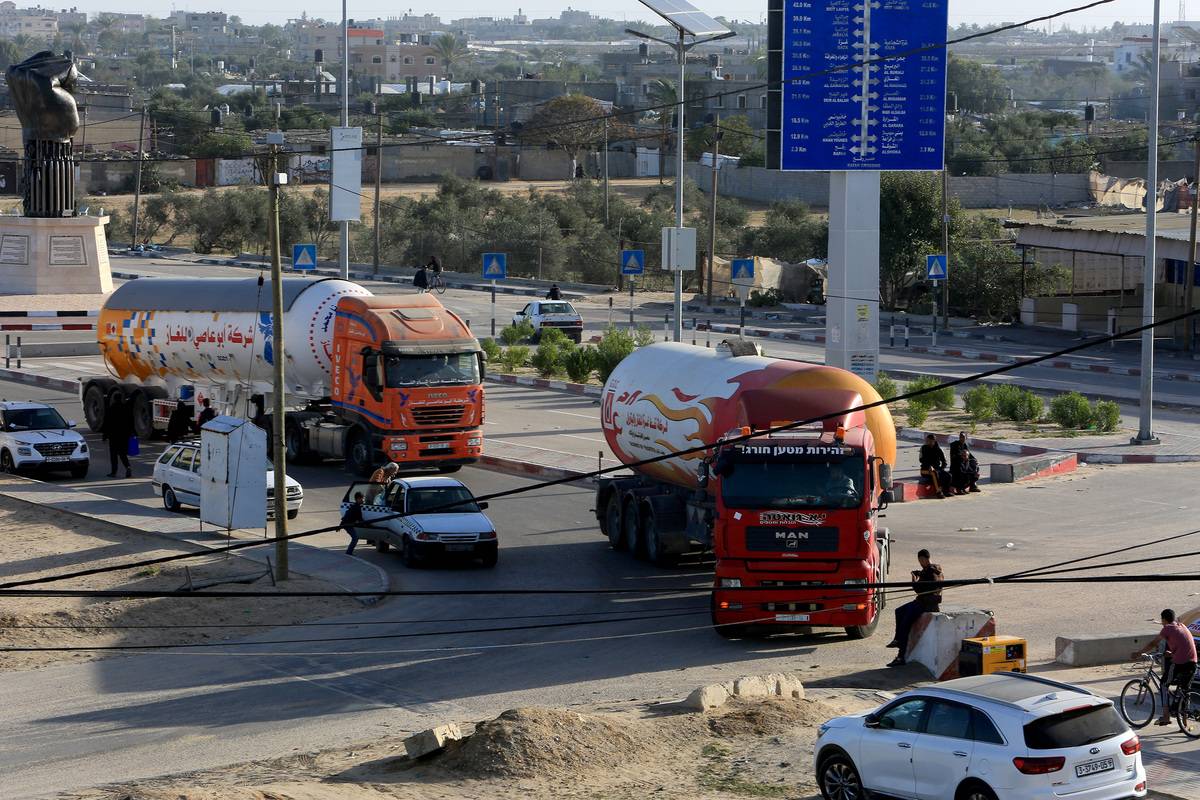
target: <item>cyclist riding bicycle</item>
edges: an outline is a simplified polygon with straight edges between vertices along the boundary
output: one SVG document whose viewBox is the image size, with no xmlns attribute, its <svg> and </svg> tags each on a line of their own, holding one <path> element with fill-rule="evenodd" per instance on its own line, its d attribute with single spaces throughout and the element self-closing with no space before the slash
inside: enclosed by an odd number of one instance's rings
<svg viewBox="0 0 1200 800">
<path fill-rule="evenodd" d="M 1163 676 L 1160 689 L 1163 712 L 1155 724 L 1160 725 L 1170 725 L 1169 693 L 1172 685 L 1179 686 L 1181 697 L 1186 697 L 1197 670 L 1197 649 L 1191 631 L 1177 620 L 1175 612 L 1171 609 L 1164 609 L 1160 616 L 1163 627 L 1153 640 L 1131 655 L 1135 661 L 1156 647 L 1160 641 L 1166 643 L 1168 658 L 1164 659 Z"/>
</svg>

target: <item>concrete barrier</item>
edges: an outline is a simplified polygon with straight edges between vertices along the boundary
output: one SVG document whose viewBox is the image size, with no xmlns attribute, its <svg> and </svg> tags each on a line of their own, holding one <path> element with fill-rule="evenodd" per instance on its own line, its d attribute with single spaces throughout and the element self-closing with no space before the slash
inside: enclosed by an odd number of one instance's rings
<svg viewBox="0 0 1200 800">
<path fill-rule="evenodd" d="M 1067 637 L 1055 637 L 1055 661 L 1061 664 L 1079 667 L 1130 662 L 1130 654 L 1144 646 L 1155 637 L 1157 631 L 1143 633 L 1095 634 Z"/>
<path fill-rule="evenodd" d="M 1078 468 L 1078 457 L 1076 453 L 1052 452 L 1024 458 L 1008 463 L 991 463 L 990 468 L 990 480 L 994 483 L 1010 483 L 1072 472 Z"/>
<path fill-rule="evenodd" d="M 935 680 L 946 680 L 958 677 L 958 660 L 962 639 L 996 635 L 993 611 L 953 606 L 943 606 L 942 611 L 923 614 L 911 628 L 906 661 L 918 663 L 925 667 Z"/>
<path fill-rule="evenodd" d="M 97 341 L 93 337 L 92 340 L 64 342 L 24 342 L 21 347 L 21 359 L 56 357 L 83 356 L 92 356 L 100 354 Z M 12 342 L 14 359 L 16 351 L 15 336 Z"/>
</svg>

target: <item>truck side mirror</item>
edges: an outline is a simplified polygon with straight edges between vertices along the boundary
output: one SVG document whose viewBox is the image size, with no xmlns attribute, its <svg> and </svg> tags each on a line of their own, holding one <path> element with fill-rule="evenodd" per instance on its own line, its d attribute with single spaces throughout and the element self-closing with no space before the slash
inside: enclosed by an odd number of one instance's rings
<svg viewBox="0 0 1200 800">
<path fill-rule="evenodd" d="M 488 361 L 486 352 L 481 350 L 477 354 L 479 365 L 480 379 L 481 381 L 485 379 L 487 374 L 486 369 Z"/>
</svg>

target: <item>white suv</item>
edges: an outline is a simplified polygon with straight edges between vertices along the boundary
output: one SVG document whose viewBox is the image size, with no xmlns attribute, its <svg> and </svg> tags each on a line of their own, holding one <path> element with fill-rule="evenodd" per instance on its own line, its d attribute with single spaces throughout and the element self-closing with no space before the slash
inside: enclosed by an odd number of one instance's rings
<svg viewBox="0 0 1200 800">
<path fill-rule="evenodd" d="M 155 493 L 161 496 L 164 508 L 171 511 L 178 511 L 184 505 L 200 507 L 200 482 L 201 452 L 199 440 L 187 440 L 170 445 L 156 461 L 153 471 L 152 483 Z M 289 476 L 285 476 L 287 519 L 294 519 L 298 516 L 303 500 L 303 490 L 301 484 Z M 274 515 L 274 471 L 268 468 L 265 480 L 267 504 L 267 518 L 272 519 Z"/>
<path fill-rule="evenodd" d="M 1109 701 L 1081 688 L 1035 676 L 1016 673 L 997 673 L 953 680 L 904 693 L 872 712 L 835 718 L 820 726 L 814 756 L 817 783 L 825 800 L 859 800 L 867 793 L 922 800 L 1036 800 L 1069 797 L 1073 800 L 1115 800 L 1146 795 L 1146 775 L 1141 761 L 1139 740 Z"/>
<path fill-rule="evenodd" d="M 87 475 L 90 459 L 89 448 L 81 435 L 73 429 L 76 423 L 65 421 L 56 409 L 41 403 L 12 401 L 0 401 L 0 472 L 13 472 L 24 470 L 69 470 L 72 478 L 81 479 Z"/>
</svg>

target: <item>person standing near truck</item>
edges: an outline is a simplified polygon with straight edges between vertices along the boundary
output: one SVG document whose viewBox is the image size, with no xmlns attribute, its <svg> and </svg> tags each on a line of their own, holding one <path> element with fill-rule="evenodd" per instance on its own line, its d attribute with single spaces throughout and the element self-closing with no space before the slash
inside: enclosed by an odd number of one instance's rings
<svg viewBox="0 0 1200 800">
<path fill-rule="evenodd" d="M 110 459 L 110 478 L 117 477 L 118 460 L 125 466 L 125 478 L 133 477 L 129 457 L 130 441 L 133 435 L 133 417 L 122 393 L 116 393 L 111 400 L 104 418 L 102 433 L 103 437 L 108 443 Z"/>
<path fill-rule="evenodd" d="M 944 580 L 942 568 L 931 561 L 930 552 L 926 549 L 921 549 L 917 554 L 920 570 L 910 572 L 916 595 L 915 599 L 898 607 L 895 612 L 896 626 L 895 638 L 886 646 L 897 648 L 899 652 L 894 660 L 886 666 L 892 667 L 906 665 L 906 656 L 911 628 L 923 614 L 938 612 L 942 598 L 941 589 L 937 584 Z"/>
</svg>

